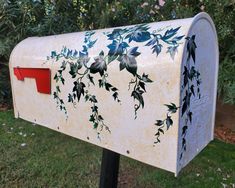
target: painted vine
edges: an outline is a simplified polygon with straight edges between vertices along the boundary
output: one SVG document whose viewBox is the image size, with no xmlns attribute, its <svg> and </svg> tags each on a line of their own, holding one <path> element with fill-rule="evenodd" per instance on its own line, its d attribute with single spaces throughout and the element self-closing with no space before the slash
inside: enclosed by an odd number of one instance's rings
<svg viewBox="0 0 235 188">
<path fill-rule="evenodd" d="M 107 45 L 108 51 L 106 55 L 102 49 L 98 56 L 93 59 L 89 56 L 89 49 L 93 47 L 98 39 L 91 39 L 95 33 L 94 31 L 86 32 L 83 47 L 84 48 L 80 51 L 70 49 L 64 46 L 60 52 L 52 51 L 50 56 L 47 57 L 47 60 L 62 61 L 61 67 L 53 77 L 57 84 L 53 93 L 58 107 L 65 113 L 67 120 L 68 114 L 65 104 L 65 101 L 60 97 L 61 91 L 60 86 L 65 84 L 66 81 L 63 76 L 64 71 L 69 68 L 68 71 L 74 81 L 72 91 L 68 93 L 68 103 L 72 103 L 75 108 L 82 96 L 86 102 L 91 102 L 91 112 L 89 120 L 93 125 L 94 128 L 97 132 L 98 138 L 100 138 L 100 133 L 104 128 L 109 132 L 111 132 L 108 126 L 104 123 L 104 119 L 99 112 L 97 97 L 89 91 L 90 84 L 95 86 L 95 81 L 93 75 L 98 73 L 100 77 L 98 81 L 99 88 L 103 88 L 109 92 L 111 92 L 114 100 L 121 104 L 121 100 L 119 98 L 118 88 L 112 85 L 108 80 L 109 75 L 107 70 L 110 63 L 116 60 L 119 62 L 119 67 L 120 71 L 125 70 L 129 72 L 133 77 L 128 83 L 128 89 L 132 90 L 130 95 L 135 100 L 134 109 L 135 118 L 137 118 L 137 112 L 141 107 L 144 108 L 144 101 L 143 94 L 146 93 L 146 84 L 153 82 L 149 77 L 148 74 L 138 72 L 137 59 L 141 54 L 138 50 L 139 46 L 130 47 L 130 43 L 134 42 L 139 43 L 144 43 L 144 46 L 151 47 L 152 53 L 158 56 L 161 52 L 163 47 L 162 43 L 167 43 L 167 51 L 173 59 L 180 43 L 179 42 L 185 35 L 176 35 L 180 27 L 167 29 L 164 34 L 160 34 L 155 30 L 151 32 L 149 31 L 150 27 L 146 24 L 142 24 L 122 29 L 115 29 L 111 32 L 104 33 L 111 43 Z"/>
<path fill-rule="evenodd" d="M 191 103 L 192 97 L 196 97 L 200 99 L 201 97 L 200 86 L 201 82 L 200 73 L 195 67 L 196 59 L 196 50 L 197 46 L 195 42 L 195 35 L 190 36 L 192 37 L 186 37 L 187 43 L 187 60 L 184 66 L 183 77 L 183 83 L 181 87 L 182 91 L 180 91 L 184 94 L 181 106 L 182 106 L 181 111 L 181 118 L 183 118 L 184 122 L 184 124 L 182 128 L 182 135 L 181 133 L 182 138 L 180 155 L 180 159 L 182 159 L 183 155 L 183 154 L 186 150 L 186 145 L 187 141 L 186 140 L 186 136 L 188 128 L 192 122 L 193 117 L 193 113 L 191 107 Z M 193 62 L 193 64 L 191 64 L 191 59 Z"/>
<path fill-rule="evenodd" d="M 160 138 L 161 134 L 164 134 L 165 133 L 164 129 L 166 128 L 166 132 L 173 124 L 172 115 L 176 113 L 180 107 L 178 107 L 173 103 L 169 104 L 165 104 L 165 105 L 168 109 L 167 111 L 166 118 L 162 120 L 156 120 L 155 126 L 156 124 L 157 128 L 157 132 L 155 133 L 156 141 L 155 140 L 154 144 L 160 143 Z"/>
<path fill-rule="evenodd" d="M 67 47 L 63 47 L 60 53 L 52 50 L 51 55 L 48 59 L 53 59 L 56 61 L 63 60 L 60 68 L 55 75 L 54 78 L 57 84 L 56 87 L 56 91 L 54 92 L 54 96 L 60 109 L 65 112 L 67 119 L 68 115 L 63 99 L 60 98 L 59 93 L 61 92 L 59 83 L 65 84 L 65 80 L 62 73 L 66 70 L 66 67 L 69 67 L 69 73 L 72 79 L 74 79 L 72 91 L 68 94 L 68 98 L 67 102 L 73 104 L 75 108 L 77 104 L 80 100 L 82 96 L 85 100 L 85 102 L 90 102 L 91 106 L 91 112 L 89 120 L 93 125 L 93 127 L 97 132 L 97 136 L 100 140 L 100 134 L 104 127 L 110 134 L 111 132 L 109 128 L 104 122 L 104 119 L 99 112 L 98 103 L 97 97 L 89 92 L 89 88 L 91 84 L 95 85 L 94 79 L 92 74 L 99 73 L 101 78 L 98 80 L 100 88 L 105 88 L 107 91 L 112 92 L 112 95 L 115 101 L 120 102 L 118 95 L 118 89 L 108 82 L 108 77 L 107 68 L 99 68 L 105 64 L 103 56 L 104 56 L 103 51 L 100 52 L 99 56 L 97 56 L 88 68 L 88 64 L 90 60 L 89 53 L 89 49 L 93 47 L 97 40 L 93 40 L 91 39 L 95 32 L 86 32 L 84 41 L 83 50 L 80 51 L 68 49 Z"/>
<path fill-rule="evenodd" d="M 192 37 L 186 37 L 187 56 L 186 63 L 184 64 L 182 76 L 183 78 L 183 82 L 181 86 L 181 94 L 183 94 L 183 98 L 179 107 L 177 107 L 174 103 L 166 104 L 165 105 L 168 109 L 166 116 L 166 118 L 162 120 L 156 120 L 157 131 L 155 134 L 156 140 L 154 144 L 160 143 L 160 136 L 164 133 L 164 129 L 168 130 L 173 124 L 173 121 L 171 117 L 173 113 L 174 115 L 180 108 L 181 110 L 181 116 L 184 120 L 184 124 L 182 128 L 182 133 L 181 135 L 182 139 L 181 144 L 180 159 L 182 159 L 184 151 L 186 151 L 186 136 L 187 130 L 189 126 L 192 122 L 193 114 L 191 107 L 190 109 L 190 105 L 192 98 L 192 97 L 196 97 L 201 98 L 200 87 L 201 82 L 200 73 L 195 67 L 196 59 L 196 49 L 197 47 L 195 41 L 195 35 L 190 36 Z M 191 60 L 193 60 L 193 64 L 190 64 Z"/>
<path fill-rule="evenodd" d="M 136 58 L 141 54 L 138 50 L 138 46 L 132 47 L 128 46 L 132 42 L 142 43 L 146 41 L 145 46 L 150 46 L 153 52 L 157 57 L 161 52 L 163 47 L 162 43 L 166 43 L 168 45 L 167 50 L 167 54 L 168 52 L 173 60 L 179 44 L 179 42 L 185 35 L 176 35 L 180 27 L 170 29 L 166 30 L 164 34 L 160 34 L 155 30 L 151 32 L 149 31 L 150 27 L 145 24 L 141 25 L 137 25 L 132 27 L 121 29 L 114 29 L 112 32 L 106 33 L 107 38 L 113 42 L 107 46 L 109 50 L 108 54 L 110 59 L 109 63 L 117 59 L 120 63 L 119 64 L 120 71 L 125 70 L 132 74 L 133 78 L 129 82 L 128 86 L 129 90 L 132 88 L 131 97 L 138 102 L 134 104 L 135 119 L 137 116 L 137 112 L 140 108 L 140 107 L 144 108 L 144 99 L 143 94 L 146 93 L 146 84 L 153 82 L 145 72 L 141 76 L 138 72 L 137 62 Z"/>
</svg>

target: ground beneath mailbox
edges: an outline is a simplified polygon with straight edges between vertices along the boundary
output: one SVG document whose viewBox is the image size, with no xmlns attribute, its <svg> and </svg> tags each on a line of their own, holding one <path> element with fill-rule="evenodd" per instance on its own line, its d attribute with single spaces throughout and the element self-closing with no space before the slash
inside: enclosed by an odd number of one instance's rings
<svg viewBox="0 0 235 188">
<path fill-rule="evenodd" d="M 235 105 L 231 105 L 225 104 L 219 99 L 217 101 L 216 115 L 215 128 L 215 138 L 217 138 L 223 141 L 235 144 Z"/>
<path fill-rule="evenodd" d="M 15 119 L 12 110 L 7 110 L 0 113 L 0 187 L 90 187 L 94 188 L 98 187 L 99 183 L 102 150 L 98 147 L 41 126 L 24 121 L 20 119 Z M 193 160 L 182 170 L 177 178 L 174 178 L 174 174 L 134 160 L 121 155 L 118 188 L 141 188 L 172 187 L 176 188 L 189 187 L 235 187 L 235 145 L 223 142 L 215 139 Z"/>
<path fill-rule="evenodd" d="M 9 105 L 5 104 L 1 104 L 0 102 L 0 112 L 3 111 L 9 110 L 10 109 Z"/>
<path fill-rule="evenodd" d="M 215 138 L 219 139 L 220 140 L 227 142 L 225 143 L 230 143 L 235 144 L 235 132 L 228 128 L 222 125 L 215 128 Z"/>
</svg>

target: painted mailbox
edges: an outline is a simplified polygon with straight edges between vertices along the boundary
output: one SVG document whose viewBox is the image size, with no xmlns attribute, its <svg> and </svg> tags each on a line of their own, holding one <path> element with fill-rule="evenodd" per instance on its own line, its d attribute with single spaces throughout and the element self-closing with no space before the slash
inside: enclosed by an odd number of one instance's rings
<svg viewBox="0 0 235 188">
<path fill-rule="evenodd" d="M 218 47 L 215 27 L 210 17 L 205 13 L 201 13 L 192 18 L 177 20 L 82 32 L 44 37 L 31 37 L 24 40 L 15 47 L 10 58 L 10 68 L 15 117 L 24 119 L 111 150 L 121 154 L 154 166 L 170 171 L 176 174 L 198 154 L 213 138 L 218 65 Z"/>
</svg>

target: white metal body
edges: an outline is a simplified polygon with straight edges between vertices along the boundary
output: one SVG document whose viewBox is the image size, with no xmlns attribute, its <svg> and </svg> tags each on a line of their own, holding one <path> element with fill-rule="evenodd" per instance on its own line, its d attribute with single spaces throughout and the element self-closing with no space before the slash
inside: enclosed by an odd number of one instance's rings
<svg viewBox="0 0 235 188">
<path fill-rule="evenodd" d="M 24 119 L 102 147 L 143 162 L 172 172 L 176 174 L 186 165 L 213 139 L 218 67 L 218 48 L 216 32 L 211 18 L 205 13 L 201 13 L 192 18 L 152 23 L 146 25 L 104 29 L 91 32 L 82 32 L 42 37 L 31 37 L 24 40 L 17 45 L 10 56 L 10 70 L 13 95 L 15 117 Z M 24 68 L 49 68 L 51 72 L 51 95 L 37 92 L 35 80 L 27 77 L 22 81 L 18 80 L 13 71 L 15 67 Z M 74 79 L 69 72 L 72 66 L 78 66 Z M 59 71 L 64 60 L 65 69 L 61 72 L 65 82 L 62 83 Z M 81 90 L 73 90 L 75 80 Z M 73 102 L 67 102 L 71 93 Z M 99 109 L 92 112 L 95 105 Z M 81 95 L 79 102 L 78 99 L 79 91 Z M 94 95 L 97 101 L 91 100 Z M 101 80 L 104 86 L 99 86 Z M 62 99 L 63 103 L 57 100 Z"/>
</svg>

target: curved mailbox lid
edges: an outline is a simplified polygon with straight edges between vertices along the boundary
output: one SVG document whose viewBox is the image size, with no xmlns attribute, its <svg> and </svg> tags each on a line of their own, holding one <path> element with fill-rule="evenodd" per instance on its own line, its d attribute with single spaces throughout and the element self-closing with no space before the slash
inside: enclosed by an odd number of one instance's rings
<svg viewBox="0 0 235 188">
<path fill-rule="evenodd" d="M 176 173 L 182 168 L 178 166 L 180 153 L 179 146 L 182 138 L 179 134 L 181 125 L 180 124 L 181 89 L 181 82 L 183 78 L 181 69 L 184 59 L 188 34 L 194 18 L 185 19 L 138 25 L 59 35 L 44 37 L 31 37 L 18 44 L 11 54 L 10 65 L 15 112 L 16 116 L 39 124 L 100 146 L 141 161 Z M 29 68 L 49 68 L 51 72 L 51 95 L 36 92 L 35 81 L 27 78 L 21 83 L 13 74 L 14 67 Z M 200 17 L 207 17 L 206 14 L 200 14 Z"/>
<path fill-rule="evenodd" d="M 214 126 L 216 106 L 217 82 L 218 76 L 219 56 L 218 41 L 215 27 L 213 22 L 209 15 L 205 13 L 200 13 L 194 17 L 194 18 L 187 35 L 189 38 L 186 43 L 182 58 L 181 71 L 182 79 L 181 77 L 180 93 L 181 97 L 180 101 L 180 105 L 182 108 L 180 114 L 179 125 L 178 154 L 177 171 L 179 171 L 193 159 L 214 137 Z M 190 74 L 188 80 L 183 90 L 182 87 L 184 84 L 186 76 L 185 75 L 187 69 L 190 73 L 195 72 L 194 77 L 190 79 Z M 194 59 L 192 58 L 192 50 L 194 45 L 196 46 Z M 190 98 L 189 105 L 187 105 L 185 98 Z M 191 56 L 190 60 L 188 60 L 189 53 Z"/>
</svg>

